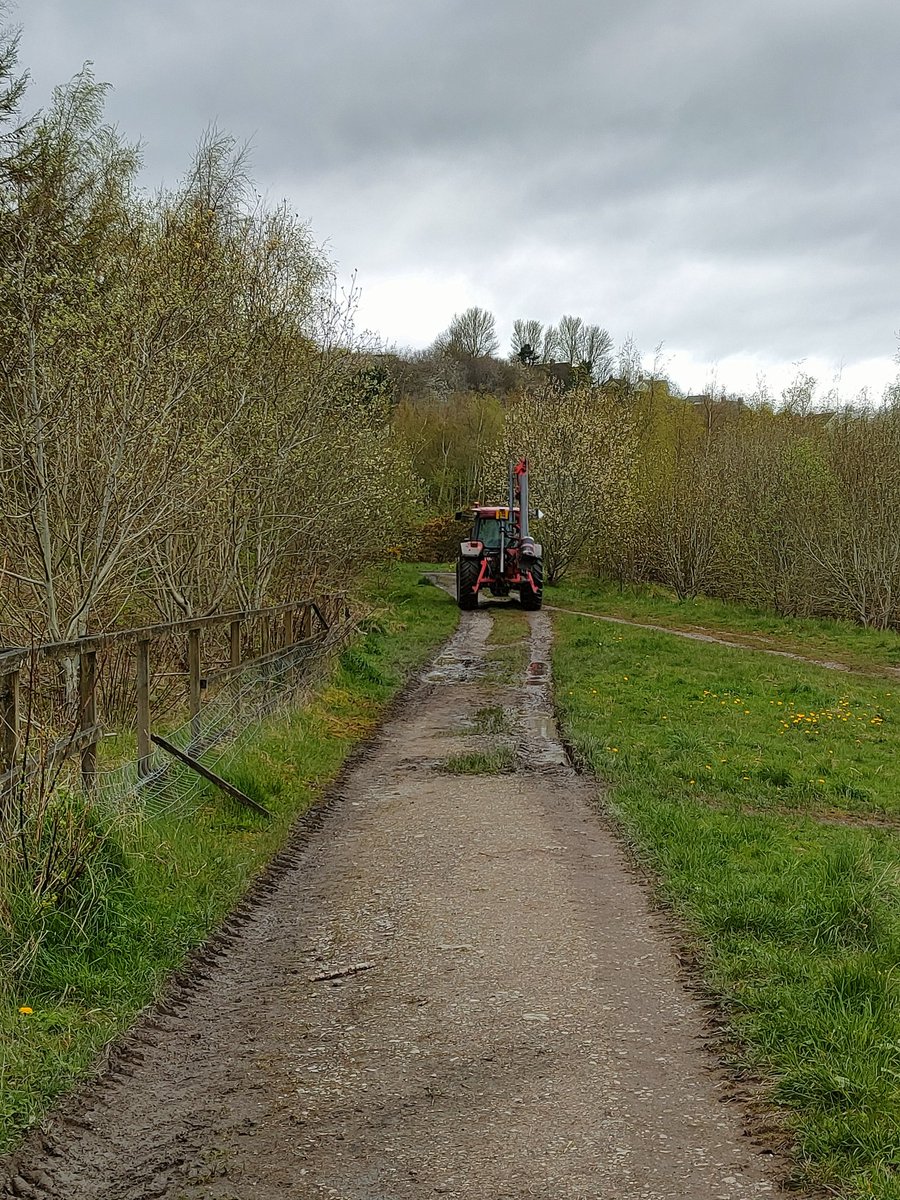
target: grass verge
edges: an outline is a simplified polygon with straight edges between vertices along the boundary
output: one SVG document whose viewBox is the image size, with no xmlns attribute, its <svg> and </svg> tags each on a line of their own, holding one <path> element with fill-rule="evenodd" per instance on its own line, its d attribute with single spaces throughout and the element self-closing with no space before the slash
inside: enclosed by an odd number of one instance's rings
<svg viewBox="0 0 900 1200">
<path fill-rule="evenodd" d="M 900 1191 L 900 881 L 894 820 L 900 818 L 900 700 L 881 679 L 845 675 L 773 658 L 596 622 L 567 614 L 554 614 L 556 701 L 563 729 L 580 756 L 612 787 L 609 802 L 629 837 L 657 874 L 661 891 L 696 937 L 702 970 L 717 994 L 741 1047 L 740 1060 L 767 1083 L 768 1097 L 794 1138 L 803 1181 L 855 1200 L 896 1200 Z"/>
<path fill-rule="evenodd" d="M 243 738 L 227 774 L 232 781 L 275 814 L 271 822 L 255 818 L 212 790 L 190 815 L 125 820 L 92 813 L 93 851 L 80 893 L 41 897 L 36 912 L 33 896 L 5 891 L 0 897 L 0 1150 L 10 1148 L 26 1128 L 40 1118 L 54 1099 L 87 1071 L 101 1047 L 123 1030 L 164 985 L 167 978 L 222 920 L 287 836 L 291 823 L 324 793 L 351 749 L 373 732 L 386 707 L 409 675 L 455 627 L 457 610 L 437 588 L 421 586 L 419 569 L 402 564 L 371 577 L 362 599 L 372 610 L 359 637 L 328 670 L 303 708 L 271 718 Z M 40 944 L 24 953 L 39 921 L 42 933 Z M 72 797 L 58 802 L 73 809 Z"/>
</svg>

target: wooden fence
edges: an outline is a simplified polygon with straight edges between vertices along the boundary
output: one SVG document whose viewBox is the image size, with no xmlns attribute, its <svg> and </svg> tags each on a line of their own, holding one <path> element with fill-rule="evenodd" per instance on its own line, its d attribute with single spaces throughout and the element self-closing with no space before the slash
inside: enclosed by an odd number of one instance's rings
<svg viewBox="0 0 900 1200">
<path fill-rule="evenodd" d="M 184 672 L 185 696 L 193 741 L 199 740 L 204 692 L 211 684 L 236 679 L 249 668 L 274 666 L 324 638 L 336 616 L 347 613 L 342 597 L 328 596 L 317 600 L 303 599 L 267 608 L 225 613 L 82 637 L 73 641 L 0 649 L 0 815 L 16 784 L 35 773 L 50 771 L 72 755 L 80 755 L 81 784 L 87 793 L 93 788 L 97 774 L 98 748 L 104 729 L 98 710 L 98 659 L 113 648 L 128 653 L 133 673 L 133 727 L 136 733 L 136 760 L 138 778 L 149 775 L 153 741 L 152 685 L 154 674 L 154 650 L 165 639 L 183 639 Z M 58 685 L 71 693 L 67 707 L 72 726 L 67 735 L 42 746 L 30 765 L 24 762 L 23 734 L 26 728 L 23 697 L 41 664 L 54 664 L 60 677 L 65 673 L 68 683 Z M 225 645 L 206 656 L 211 632 L 228 633 Z"/>
</svg>

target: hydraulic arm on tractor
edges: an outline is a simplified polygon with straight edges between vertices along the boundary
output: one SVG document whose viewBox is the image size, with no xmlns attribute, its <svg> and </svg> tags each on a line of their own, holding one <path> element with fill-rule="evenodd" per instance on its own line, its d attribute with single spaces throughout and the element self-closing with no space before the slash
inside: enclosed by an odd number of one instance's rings
<svg viewBox="0 0 900 1200">
<path fill-rule="evenodd" d="M 542 548 L 529 534 L 528 499 L 529 495 L 527 460 L 523 459 L 514 464 L 510 464 L 508 502 L 505 506 L 489 505 L 476 505 L 472 510 L 474 521 L 470 537 L 461 543 L 457 566 L 457 598 L 461 609 L 477 608 L 479 593 L 487 587 L 494 596 L 507 596 L 511 590 L 518 591 L 521 605 L 526 609 L 535 610 L 541 608 L 543 579 Z M 462 520 L 466 514 L 459 512 L 456 517 Z"/>
</svg>

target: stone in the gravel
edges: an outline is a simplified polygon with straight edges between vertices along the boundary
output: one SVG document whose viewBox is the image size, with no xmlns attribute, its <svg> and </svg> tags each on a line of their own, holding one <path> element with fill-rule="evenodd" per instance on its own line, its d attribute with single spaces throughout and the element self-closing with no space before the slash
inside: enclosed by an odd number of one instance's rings
<svg viewBox="0 0 900 1200">
<path fill-rule="evenodd" d="M 526 1021 L 537 1022 L 548 1022 L 550 1018 L 546 1013 L 537 1012 L 533 1013 L 524 1013 L 521 1018 Z"/>
</svg>

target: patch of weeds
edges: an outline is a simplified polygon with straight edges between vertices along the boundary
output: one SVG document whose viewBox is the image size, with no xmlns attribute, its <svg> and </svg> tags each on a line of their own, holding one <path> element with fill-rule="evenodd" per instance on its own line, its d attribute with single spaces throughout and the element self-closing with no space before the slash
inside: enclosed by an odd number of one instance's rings
<svg viewBox="0 0 900 1200">
<path fill-rule="evenodd" d="M 495 680 L 506 683 L 517 683 L 524 674 L 529 660 L 529 653 L 527 645 L 519 643 L 497 645 L 486 653 L 485 660 L 489 674 L 493 676 Z"/>
<path fill-rule="evenodd" d="M 340 657 L 340 665 L 347 675 L 368 683 L 379 685 L 384 685 L 387 681 L 383 672 L 366 657 L 365 653 L 352 647 L 342 653 Z"/>
<path fill-rule="evenodd" d="M 530 628 L 526 614 L 515 607 L 498 607 L 492 614 L 492 627 L 487 641 L 488 647 L 485 659 L 489 674 L 502 683 L 518 683 L 526 670 L 530 655 Z"/>
<path fill-rule="evenodd" d="M 491 610 L 492 620 L 491 630 L 488 639 L 488 644 L 496 646 L 514 645 L 530 639 L 530 628 L 526 614 L 520 608 L 499 606 Z"/>
<path fill-rule="evenodd" d="M 446 773 L 461 775 L 493 775 L 512 772 L 515 767 L 515 754 L 511 749 L 503 747 L 491 751 L 462 753 L 448 757 L 439 766 L 439 770 Z"/>
<path fill-rule="evenodd" d="M 508 711 L 500 705 L 490 705 L 478 709 L 474 714 L 473 720 L 478 733 L 489 734 L 508 734 L 512 732 L 512 725 Z"/>
</svg>

